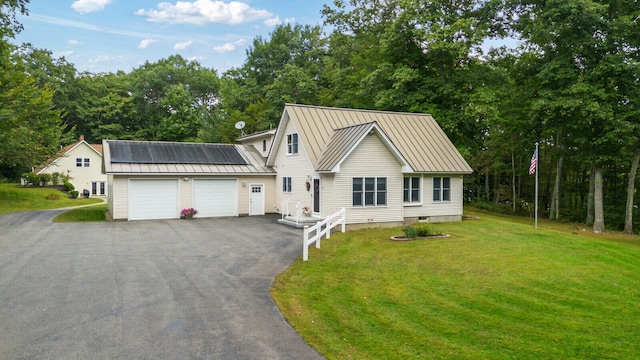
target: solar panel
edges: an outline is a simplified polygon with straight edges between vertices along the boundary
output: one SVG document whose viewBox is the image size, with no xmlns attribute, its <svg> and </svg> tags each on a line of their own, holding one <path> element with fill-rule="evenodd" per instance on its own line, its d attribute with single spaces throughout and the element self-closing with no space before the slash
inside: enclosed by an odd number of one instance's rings
<svg viewBox="0 0 640 360">
<path fill-rule="evenodd" d="M 247 165 L 247 163 L 234 145 L 226 144 L 210 144 L 176 143 L 138 142 L 117 141 L 119 142 L 109 142 L 112 163 L 160 164 L 196 164 L 219 165 Z"/>
</svg>

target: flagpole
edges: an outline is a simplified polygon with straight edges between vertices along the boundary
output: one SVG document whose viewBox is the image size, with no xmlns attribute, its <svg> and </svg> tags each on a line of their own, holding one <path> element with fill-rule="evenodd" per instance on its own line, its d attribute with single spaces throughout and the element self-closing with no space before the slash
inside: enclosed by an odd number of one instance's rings
<svg viewBox="0 0 640 360">
<path fill-rule="evenodd" d="M 540 162 L 539 159 L 540 159 L 539 152 L 539 144 L 537 141 L 535 144 L 535 153 L 537 157 L 537 160 L 535 166 L 535 227 L 537 230 L 538 226 L 538 192 L 539 176 L 538 167 Z"/>
</svg>

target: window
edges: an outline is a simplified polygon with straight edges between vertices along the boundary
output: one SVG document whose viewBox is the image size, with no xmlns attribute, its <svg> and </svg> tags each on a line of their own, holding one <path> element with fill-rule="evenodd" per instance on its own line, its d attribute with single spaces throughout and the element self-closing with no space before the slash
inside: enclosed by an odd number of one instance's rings
<svg viewBox="0 0 640 360">
<path fill-rule="evenodd" d="M 387 204 L 386 200 L 387 198 L 387 179 L 385 178 L 365 177 L 367 178 L 352 178 L 352 206 L 382 206 Z"/>
<path fill-rule="evenodd" d="M 451 201 L 450 177 L 433 177 L 433 201 Z"/>
<path fill-rule="evenodd" d="M 99 182 L 95 182 L 95 180 L 92 184 L 91 195 L 105 195 L 105 182 L 101 181 Z"/>
<path fill-rule="evenodd" d="M 420 183 L 421 177 L 404 177 L 403 190 L 403 203 L 421 203 L 420 190 Z"/>
<path fill-rule="evenodd" d="M 263 139 L 262 142 L 262 151 L 265 152 L 266 152 L 267 148 L 267 143 L 266 139 Z"/>
<path fill-rule="evenodd" d="M 76 167 L 90 167 L 90 158 L 76 158 Z"/>
<path fill-rule="evenodd" d="M 292 192 L 292 178 L 290 177 L 283 177 L 283 192 L 288 192 L 288 193 Z"/>
<path fill-rule="evenodd" d="M 298 154 L 298 133 L 294 133 L 292 134 L 287 135 L 287 154 Z"/>
</svg>

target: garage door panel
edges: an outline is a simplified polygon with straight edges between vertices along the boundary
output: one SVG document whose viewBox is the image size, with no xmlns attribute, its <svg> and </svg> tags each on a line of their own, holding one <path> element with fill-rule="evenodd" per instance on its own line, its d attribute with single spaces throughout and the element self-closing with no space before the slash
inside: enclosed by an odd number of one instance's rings
<svg viewBox="0 0 640 360">
<path fill-rule="evenodd" d="M 129 220 L 160 219 L 169 219 L 178 218 L 178 180 L 157 179 L 149 180 L 150 179 L 140 180 L 132 179 L 129 183 L 129 190 L 130 194 L 129 205 Z"/>
<path fill-rule="evenodd" d="M 237 199 L 237 179 L 198 179 L 193 182 L 194 189 L 193 192 L 193 201 L 194 207 L 198 212 L 197 217 L 209 217 L 238 216 Z"/>
</svg>

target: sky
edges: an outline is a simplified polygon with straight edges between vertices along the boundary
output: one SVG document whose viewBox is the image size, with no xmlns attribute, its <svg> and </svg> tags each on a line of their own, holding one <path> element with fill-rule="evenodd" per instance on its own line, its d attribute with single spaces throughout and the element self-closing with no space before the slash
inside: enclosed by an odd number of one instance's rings
<svg viewBox="0 0 640 360">
<path fill-rule="evenodd" d="M 321 11 L 324 3 L 332 3 L 327 0 L 167 0 L 31 0 L 27 6 L 30 15 L 17 18 L 25 28 L 12 42 L 17 45 L 29 43 L 36 48 L 50 50 L 54 58 L 63 57 L 79 71 L 95 73 L 124 71 L 129 72 L 148 61 L 153 63 L 177 53 L 186 59 L 198 61 L 204 67 L 215 69 L 219 75 L 231 68 L 240 66 L 245 62 L 247 49 L 258 35 L 268 39 L 275 26 L 286 23 L 296 24 L 322 25 Z"/>
</svg>

